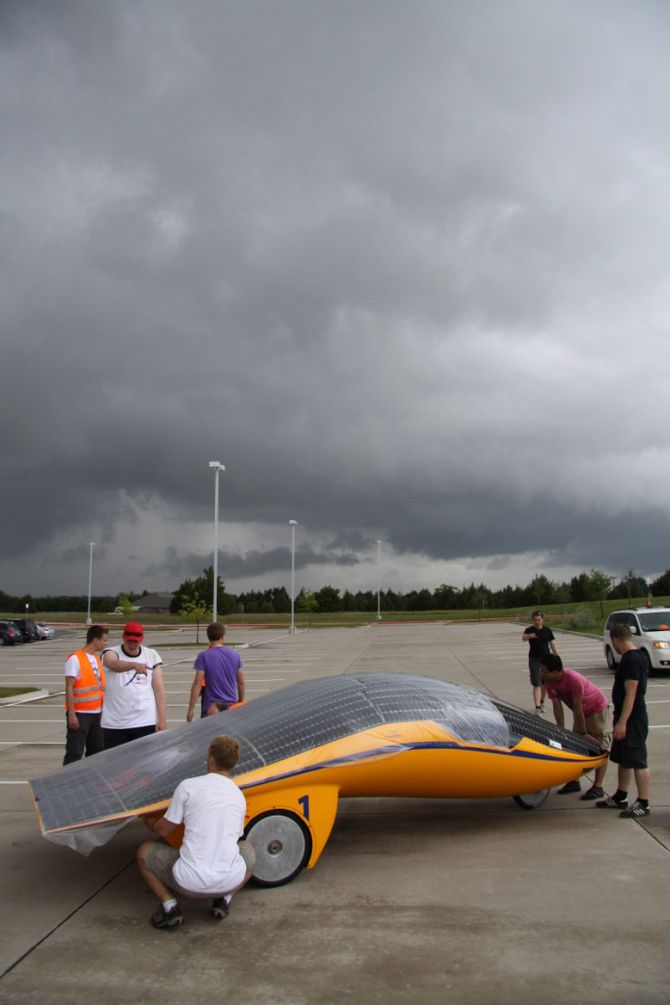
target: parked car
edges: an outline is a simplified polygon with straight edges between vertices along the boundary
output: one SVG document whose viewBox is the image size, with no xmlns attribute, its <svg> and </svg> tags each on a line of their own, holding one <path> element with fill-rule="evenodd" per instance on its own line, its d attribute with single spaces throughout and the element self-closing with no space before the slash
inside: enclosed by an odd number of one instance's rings
<svg viewBox="0 0 670 1005">
<path fill-rule="evenodd" d="M 51 626 L 44 624 L 45 623 L 36 622 L 36 626 L 38 634 L 38 639 L 49 639 L 55 637 L 55 629 Z"/>
<path fill-rule="evenodd" d="M 654 607 L 633 607 L 613 612 L 609 615 L 604 628 L 603 641 L 605 657 L 609 668 L 614 670 L 621 660 L 611 640 L 610 631 L 614 624 L 621 623 L 628 625 L 632 633 L 632 640 L 646 661 L 649 673 L 670 668 L 670 607 L 658 606 Z"/>
<path fill-rule="evenodd" d="M 37 640 L 39 637 L 36 624 L 32 619 L 26 618 L 13 619 L 13 620 L 20 630 L 25 642 L 29 642 Z"/>
<path fill-rule="evenodd" d="M 24 640 L 23 639 L 20 630 L 12 621 L 2 620 L 0 623 L 0 644 L 5 645 L 13 645 Z"/>
</svg>

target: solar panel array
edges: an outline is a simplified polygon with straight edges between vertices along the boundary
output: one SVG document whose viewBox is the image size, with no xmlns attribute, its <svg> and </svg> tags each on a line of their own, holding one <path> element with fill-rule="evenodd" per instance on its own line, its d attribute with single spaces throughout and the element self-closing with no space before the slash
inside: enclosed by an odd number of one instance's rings
<svg viewBox="0 0 670 1005">
<path fill-rule="evenodd" d="M 330 677 L 302 682 L 257 699 L 243 707 L 157 733 L 72 764 L 31 783 L 44 831 L 81 825 L 90 821 L 126 814 L 169 799 L 180 780 L 206 772 L 207 749 L 212 738 L 223 733 L 235 736 L 241 744 L 241 755 L 234 774 L 242 774 L 360 731 L 392 722 L 434 720 L 465 741 L 508 747 L 510 734 L 505 718 L 489 698 L 467 687 L 420 676 L 374 673 Z"/>
</svg>

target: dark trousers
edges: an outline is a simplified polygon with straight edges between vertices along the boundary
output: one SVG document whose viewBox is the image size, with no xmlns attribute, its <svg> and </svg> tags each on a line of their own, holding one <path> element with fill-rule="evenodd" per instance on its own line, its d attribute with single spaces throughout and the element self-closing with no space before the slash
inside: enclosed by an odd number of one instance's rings
<svg viewBox="0 0 670 1005">
<path fill-rule="evenodd" d="M 100 725 L 101 713 L 77 713 L 79 727 L 76 731 L 67 726 L 66 735 L 66 745 L 63 765 L 65 765 L 100 752 L 104 749 L 103 731 Z"/>
<path fill-rule="evenodd" d="M 122 729 L 104 728 L 104 748 L 109 749 L 127 743 L 131 741 L 156 732 L 156 725 L 153 725 Z"/>
</svg>

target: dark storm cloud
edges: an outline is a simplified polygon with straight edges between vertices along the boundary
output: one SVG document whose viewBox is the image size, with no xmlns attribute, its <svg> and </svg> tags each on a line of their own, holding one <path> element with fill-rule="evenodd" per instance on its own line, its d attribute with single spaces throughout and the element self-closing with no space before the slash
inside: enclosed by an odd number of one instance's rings
<svg viewBox="0 0 670 1005">
<path fill-rule="evenodd" d="M 51 564 L 53 583 L 79 579 L 90 539 L 108 588 L 175 585 L 169 576 L 199 575 L 207 545 L 194 528 L 211 520 L 211 458 L 224 461 L 222 520 L 269 528 L 265 545 L 249 532 L 227 556 L 226 577 L 246 579 L 287 568 L 278 528 L 294 515 L 310 538 L 296 552 L 305 569 L 369 563 L 378 539 L 431 578 L 431 562 L 546 552 L 554 565 L 666 568 L 668 457 L 663 434 L 669 237 L 668 14 L 658 3 L 342 3 L 88 2 L 4 3 L 0 15 L 0 123 L 11 140 L 0 157 L 0 283 L 3 365 L 2 515 L 5 545 L 0 585 L 37 590 Z M 173 548 L 181 525 L 190 537 Z"/>
</svg>

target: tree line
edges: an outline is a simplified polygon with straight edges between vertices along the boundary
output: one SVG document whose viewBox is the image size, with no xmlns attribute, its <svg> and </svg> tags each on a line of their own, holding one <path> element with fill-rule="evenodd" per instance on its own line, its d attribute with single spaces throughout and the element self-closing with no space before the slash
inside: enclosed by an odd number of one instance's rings
<svg viewBox="0 0 670 1005">
<path fill-rule="evenodd" d="M 563 582 L 555 582 L 543 575 L 535 576 L 525 587 L 509 585 L 494 591 L 482 583 L 459 587 L 443 584 L 432 590 L 427 588 L 405 592 L 380 590 L 379 605 L 382 611 L 468 610 L 499 609 L 613 599 L 628 603 L 633 598 L 670 595 L 670 569 L 649 584 L 631 570 L 616 582 L 601 570 L 592 569 Z M 234 593 L 227 591 L 221 578 L 217 576 L 217 610 L 222 617 L 238 613 L 261 614 L 287 614 L 291 608 L 290 595 L 284 586 Z M 378 603 L 377 591 L 343 591 L 326 584 L 316 592 L 302 588 L 295 598 L 295 611 L 303 613 L 324 613 L 353 611 L 376 612 Z M 174 593 L 170 609 L 171 613 L 193 616 L 194 620 L 203 620 L 211 608 L 213 593 L 213 569 L 210 565 L 199 577 L 183 581 Z M 51 596 L 12 596 L 0 590 L 0 611 L 21 613 L 87 611 L 88 595 Z M 91 597 L 91 608 L 98 613 L 112 613 L 117 606 L 128 607 L 149 593 L 148 591 Z"/>
</svg>

